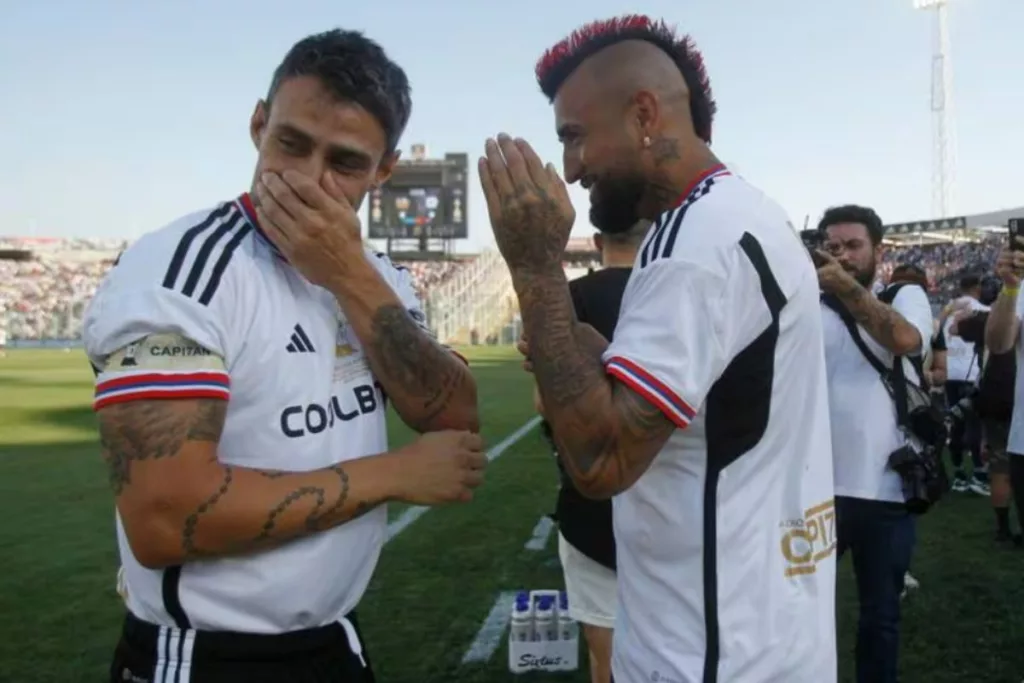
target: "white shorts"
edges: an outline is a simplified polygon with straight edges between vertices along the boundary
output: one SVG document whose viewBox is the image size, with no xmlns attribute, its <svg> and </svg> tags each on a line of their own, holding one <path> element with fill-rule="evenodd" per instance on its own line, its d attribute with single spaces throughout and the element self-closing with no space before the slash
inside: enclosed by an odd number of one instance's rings
<svg viewBox="0 0 1024 683">
<path fill-rule="evenodd" d="M 609 629 L 614 627 L 617 602 L 616 572 L 589 558 L 566 541 L 559 532 L 559 554 L 564 574 L 570 617 L 580 623 Z"/>
</svg>

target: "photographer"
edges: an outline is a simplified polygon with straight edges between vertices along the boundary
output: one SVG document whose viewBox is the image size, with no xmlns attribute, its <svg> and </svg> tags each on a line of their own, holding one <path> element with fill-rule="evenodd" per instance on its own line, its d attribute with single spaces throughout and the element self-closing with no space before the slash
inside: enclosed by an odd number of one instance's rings
<svg viewBox="0 0 1024 683">
<path fill-rule="evenodd" d="M 992 353 L 984 348 L 984 334 L 989 312 L 968 309 L 956 314 L 949 325 L 950 334 L 974 345 L 980 359 L 981 373 L 977 391 L 973 397 L 972 411 L 980 420 L 991 488 L 991 500 L 996 519 L 996 542 L 1001 543 L 1011 542 L 1021 546 L 1021 537 L 1011 533 L 1009 518 L 1011 491 L 1007 445 L 1014 405 L 1014 389 L 1016 374 L 1016 358 L 1013 350 L 1003 353 Z M 1001 283 L 997 280 L 991 283 L 983 281 L 983 292 L 979 300 L 984 304 L 991 304 L 997 297 Z"/>
<path fill-rule="evenodd" d="M 896 404 L 875 363 L 891 369 L 899 357 L 906 377 L 920 387 L 922 377 L 908 357 L 927 355 L 932 327 L 932 313 L 925 291 L 915 283 L 898 283 L 891 286 L 899 288 L 890 305 L 878 299 L 882 288 L 876 282 L 877 266 L 882 256 L 883 222 L 872 209 L 858 206 L 843 206 L 827 210 L 817 228 L 824 238 L 824 250 L 815 253 L 822 296 L 822 314 L 833 448 L 839 554 L 851 550 L 861 605 L 856 648 L 857 680 L 864 683 L 896 683 L 899 642 L 900 601 L 915 542 L 915 522 L 908 509 L 902 476 L 890 467 L 890 457 L 908 450 L 907 438 L 898 423 Z"/>
<path fill-rule="evenodd" d="M 1021 280 L 1024 275 L 1024 240 L 1018 238 L 1016 243 L 1002 250 L 997 261 L 996 273 L 1002 282 L 1002 288 L 991 308 L 985 327 L 985 345 L 991 354 L 1014 353 L 1019 368 L 1024 352 L 1021 337 L 1021 306 L 1019 295 Z M 1011 422 L 1007 442 L 1009 477 L 1020 524 L 1024 529 L 1024 408 L 1024 375 L 1017 373 L 1014 382 L 1014 398 Z"/>
<path fill-rule="evenodd" d="M 980 302 L 982 280 L 978 274 L 969 273 L 962 276 L 959 283 L 960 296 L 947 304 L 940 317 L 940 325 L 947 349 L 947 379 L 945 386 L 947 403 L 952 420 L 950 432 L 949 452 L 954 471 L 952 490 L 961 492 L 970 490 L 980 495 L 989 495 L 989 487 L 980 451 L 981 431 L 978 417 L 971 407 L 980 374 L 980 355 L 975 343 L 951 334 L 950 327 L 956 314 L 967 312 L 988 311 L 988 306 Z M 964 455 L 965 449 L 970 456 L 973 470 L 969 479 L 964 470 Z"/>
</svg>

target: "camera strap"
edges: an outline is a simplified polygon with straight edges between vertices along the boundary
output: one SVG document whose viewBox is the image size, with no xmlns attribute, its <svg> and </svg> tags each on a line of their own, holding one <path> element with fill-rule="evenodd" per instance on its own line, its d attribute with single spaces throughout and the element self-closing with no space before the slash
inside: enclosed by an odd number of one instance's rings
<svg viewBox="0 0 1024 683">
<path fill-rule="evenodd" d="M 840 318 L 846 327 L 852 339 L 864 357 L 878 373 L 884 386 L 894 402 L 897 416 L 897 424 L 904 432 L 909 428 L 908 411 L 908 399 L 906 381 L 901 355 L 894 357 L 894 364 L 892 368 L 887 367 L 868 347 L 861 335 L 858 324 L 851 314 L 838 298 L 830 294 L 823 294 L 821 298 L 822 303 L 835 312 Z"/>
</svg>

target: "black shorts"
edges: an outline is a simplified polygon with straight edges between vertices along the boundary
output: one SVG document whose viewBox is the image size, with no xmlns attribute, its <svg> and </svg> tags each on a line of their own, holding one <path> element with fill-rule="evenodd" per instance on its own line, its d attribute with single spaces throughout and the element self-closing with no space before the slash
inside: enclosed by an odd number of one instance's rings
<svg viewBox="0 0 1024 683">
<path fill-rule="evenodd" d="M 129 613 L 125 620 L 121 638 L 116 648 L 110 672 L 110 683 L 374 683 L 374 676 L 354 614 L 347 617 L 354 643 L 350 643 L 349 632 L 341 622 L 322 627 L 273 635 L 204 631 L 159 626 L 142 621 Z"/>
</svg>

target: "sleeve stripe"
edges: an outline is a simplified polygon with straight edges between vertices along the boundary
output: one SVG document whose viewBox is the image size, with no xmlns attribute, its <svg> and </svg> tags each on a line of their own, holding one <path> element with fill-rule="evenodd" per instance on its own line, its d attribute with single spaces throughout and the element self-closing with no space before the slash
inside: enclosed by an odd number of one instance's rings
<svg viewBox="0 0 1024 683">
<path fill-rule="evenodd" d="M 188 229 L 182 237 L 177 246 L 163 281 L 163 288 L 174 289 L 179 275 L 192 243 L 198 235 L 229 214 L 234 207 L 232 203 L 225 203 L 212 212 L 200 223 Z"/>
<path fill-rule="evenodd" d="M 677 426 L 685 427 L 693 420 L 697 411 L 662 382 L 635 363 L 625 358 L 617 356 L 609 359 L 606 364 L 606 371 L 621 381 L 663 411 Z"/>
<path fill-rule="evenodd" d="M 210 213 L 203 221 L 187 230 L 178 243 L 162 283 L 164 288 L 179 292 L 186 297 L 195 298 L 201 281 L 205 275 L 207 280 L 196 300 L 203 305 L 208 305 L 215 294 L 234 252 L 242 241 L 252 231 L 252 226 L 244 220 L 244 215 L 235 203 L 231 202 L 222 205 Z M 192 245 L 201 237 L 202 243 L 190 264 L 186 265 Z M 232 238 L 224 244 L 212 265 L 209 264 L 223 238 L 230 234 Z M 182 271 L 187 267 L 188 273 L 183 284 L 179 282 Z"/>
<path fill-rule="evenodd" d="M 188 297 L 192 297 L 209 260 L 210 256 L 218 242 L 242 220 L 242 212 L 233 212 L 229 219 L 224 221 L 211 233 L 204 240 L 189 271 L 182 293 Z"/>
<path fill-rule="evenodd" d="M 132 400 L 159 398 L 163 399 L 206 398 L 220 398 L 226 400 L 230 397 L 230 381 L 226 372 L 195 372 L 191 373 L 145 373 L 102 379 L 97 383 L 95 392 L 94 409 L 98 409 L 106 405 Z"/>
<path fill-rule="evenodd" d="M 151 400 L 212 399 L 229 400 L 228 391 L 209 389 L 202 389 L 197 387 L 181 391 L 149 391 L 135 390 L 112 394 L 95 399 L 93 407 L 95 411 L 111 405 L 141 400 Z"/>
<path fill-rule="evenodd" d="M 227 268 L 235 250 L 252 229 L 250 225 L 247 224 L 239 230 L 238 230 L 224 248 L 219 258 L 215 264 L 206 287 L 199 299 L 199 303 L 207 306 L 212 299 L 220 283 L 222 277 Z"/>
</svg>

